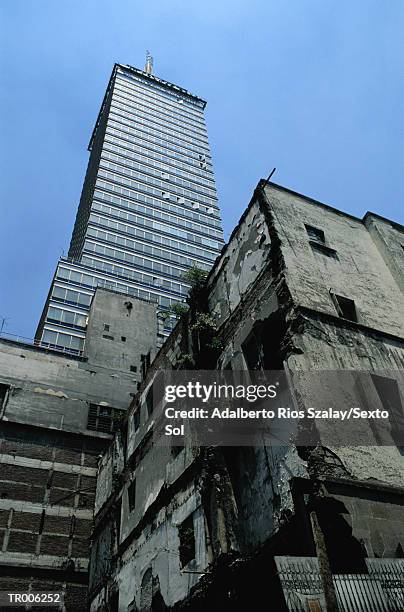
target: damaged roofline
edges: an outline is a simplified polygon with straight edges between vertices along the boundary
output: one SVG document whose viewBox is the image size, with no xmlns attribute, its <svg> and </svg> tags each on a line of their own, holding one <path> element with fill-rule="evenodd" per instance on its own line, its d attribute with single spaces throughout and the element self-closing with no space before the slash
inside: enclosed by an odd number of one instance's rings
<svg viewBox="0 0 404 612">
<path fill-rule="evenodd" d="M 365 223 L 368 218 L 374 217 L 390 224 L 400 231 L 404 232 L 404 226 L 398 223 L 371 211 L 367 211 L 362 218 L 340 210 L 334 207 L 286 187 L 265 179 L 260 179 L 255 188 L 252 196 L 248 205 L 241 216 L 238 222 L 234 228 L 227 242 L 224 244 L 220 253 L 216 259 L 211 270 L 208 275 L 207 279 L 209 279 L 213 276 L 219 261 L 225 253 L 230 243 L 236 234 L 240 226 L 243 222 L 254 202 L 255 202 L 258 191 L 270 186 L 276 189 L 296 196 L 316 205 L 331 211 L 341 216 L 352 219 L 362 225 Z"/>
<path fill-rule="evenodd" d="M 231 234 L 228 240 L 223 246 L 212 267 L 206 278 L 207 286 L 214 277 L 217 271 L 219 264 L 224 257 L 229 246 L 259 195 L 268 185 L 282 192 L 289 193 L 330 211 L 344 217 L 350 218 L 363 225 L 368 218 L 374 217 L 389 223 L 401 231 L 404 230 L 403 226 L 377 214 L 369 211 L 364 215 L 363 219 L 337 209 L 329 205 L 310 197 L 266 179 L 260 179 L 257 184 L 250 200 L 248 204 Z M 159 350 L 156 355 L 151 365 L 156 364 L 161 356 L 174 341 L 176 331 L 179 321 L 167 340 Z M 131 402 L 129 408 L 134 407 L 141 394 L 150 382 L 150 377 L 146 376 L 141 385 L 136 395 Z M 355 326 L 368 331 L 369 327 L 356 323 Z M 399 336 L 384 334 L 395 339 L 400 338 Z M 333 320 L 340 322 L 337 316 Z M 311 309 L 304 309 L 308 312 Z M 320 313 L 325 316 L 326 313 Z"/>
<path fill-rule="evenodd" d="M 350 218 L 363 224 L 367 218 L 374 217 L 384 221 L 395 227 L 400 231 L 404 231 L 404 226 L 398 223 L 371 211 L 367 211 L 362 218 L 340 210 L 328 204 L 319 201 L 309 196 L 307 196 L 296 191 L 270 181 L 268 184 L 275 188 L 299 197 L 311 203 L 315 204 L 342 216 Z M 266 179 L 261 179 L 257 186 L 261 185 L 266 186 Z"/>
</svg>

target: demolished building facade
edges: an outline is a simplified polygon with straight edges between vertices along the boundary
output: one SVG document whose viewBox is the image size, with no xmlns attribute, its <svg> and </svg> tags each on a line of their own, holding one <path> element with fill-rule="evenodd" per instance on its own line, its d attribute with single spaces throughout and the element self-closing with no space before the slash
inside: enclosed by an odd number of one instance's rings
<svg viewBox="0 0 404 612">
<path fill-rule="evenodd" d="M 402 610 L 403 592 L 399 577 L 403 570 L 403 449 L 399 434 L 402 429 L 403 337 L 403 227 L 369 212 L 361 220 L 289 190 L 261 181 L 240 221 L 204 284 L 191 289 L 190 307 L 150 366 L 121 428 L 99 465 L 90 569 L 91 611 L 106 610 L 244 610 L 263 597 L 274 610 L 331 610 L 362 593 L 364 609 Z M 386 387 L 397 402 L 383 440 L 379 440 L 369 424 L 365 444 L 345 445 L 335 431 L 335 445 L 322 445 L 320 432 L 317 444 L 309 446 L 199 447 L 186 440 L 185 446 L 157 444 L 153 431 L 161 406 L 150 403 L 150 392 L 162 370 L 209 369 L 306 371 L 311 370 L 363 370 L 362 384 L 345 390 L 352 402 L 365 393 L 368 404 L 383 409 Z M 297 406 L 306 407 L 303 392 L 295 394 Z"/>
<path fill-rule="evenodd" d="M 98 459 L 109 444 L 142 377 L 141 371 L 144 362 L 154 357 L 157 336 L 156 305 L 108 290 L 97 289 L 93 298 L 88 319 L 88 333 L 83 352 L 77 356 L 47 343 L 20 341 L 11 337 L 0 339 L 0 591 L 7 593 L 64 593 L 63 611 L 81 611 L 87 610 L 89 544 L 92 527 Z"/>
</svg>

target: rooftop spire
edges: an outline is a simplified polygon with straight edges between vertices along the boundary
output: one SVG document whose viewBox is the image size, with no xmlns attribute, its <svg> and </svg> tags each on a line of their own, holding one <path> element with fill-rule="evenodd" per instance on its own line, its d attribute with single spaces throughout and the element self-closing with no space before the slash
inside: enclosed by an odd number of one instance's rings
<svg viewBox="0 0 404 612">
<path fill-rule="evenodd" d="M 152 74 L 153 72 L 153 58 L 148 50 L 147 52 L 146 50 L 146 59 L 145 72 L 149 74 Z"/>
</svg>

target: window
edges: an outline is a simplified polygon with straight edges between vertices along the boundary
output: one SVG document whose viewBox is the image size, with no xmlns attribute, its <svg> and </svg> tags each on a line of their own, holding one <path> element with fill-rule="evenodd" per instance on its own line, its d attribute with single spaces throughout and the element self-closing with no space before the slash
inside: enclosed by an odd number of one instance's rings
<svg viewBox="0 0 404 612">
<path fill-rule="evenodd" d="M 113 612 L 118 612 L 119 610 L 119 590 L 113 590 L 111 594 L 109 606 L 110 611 Z"/>
<path fill-rule="evenodd" d="M 110 331 L 110 325 L 106 324 L 104 324 L 104 331 Z"/>
<path fill-rule="evenodd" d="M 137 366 L 133 365 L 130 366 L 130 371 L 134 373 L 138 372 L 137 371 Z"/>
<path fill-rule="evenodd" d="M 398 384 L 396 380 L 374 374 L 371 375 L 372 380 L 384 409 L 388 411 L 389 415 L 389 419 L 391 426 L 391 435 L 397 446 L 400 452 L 400 454 L 404 456 L 404 412 L 400 395 Z"/>
<path fill-rule="evenodd" d="M 141 354 L 141 365 L 142 377 L 144 378 L 146 377 L 146 373 L 147 371 L 150 366 L 151 361 L 150 352 L 146 354 Z"/>
<path fill-rule="evenodd" d="M 0 408 L 4 406 L 6 402 L 10 388 L 10 386 L 5 384 L 0 383 Z"/>
<path fill-rule="evenodd" d="M 173 445 L 171 447 L 171 454 L 173 458 L 175 458 L 181 453 L 185 446 Z"/>
<path fill-rule="evenodd" d="M 71 311 L 58 308 L 50 306 L 48 310 L 47 317 L 47 321 L 56 322 L 61 325 L 65 325 L 69 327 L 78 328 L 85 328 L 87 323 L 86 316 L 82 314 Z"/>
<path fill-rule="evenodd" d="M 121 340 L 122 342 L 126 342 L 126 337 L 125 336 L 121 336 Z"/>
<path fill-rule="evenodd" d="M 152 384 L 149 389 L 146 395 L 145 401 L 148 415 L 150 417 L 153 412 L 155 407 L 160 403 L 163 398 L 164 392 L 164 374 L 160 371 L 155 377 Z"/>
<path fill-rule="evenodd" d="M 325 236 L 324 231 L 318 228 L 309 225 L 305 225 L 306 231 L 309 237 L 309 239 L 322 244 L 325 244 Z"/>
<path fill-rule="evenodd" d="M 107 433 L 112 433 L 117 430 L 121 419 L 120 419 L 122 412 L 109 406 L 102 406 L 90 403 L 89 408 L 87 425 L 87 429 Z"/>
<path fill-rule="evenodd" d="M 351 299 L 330 292 L 339 316 L 342 318 L 356 322 L 358 321 L 357 313 L 355 305 L 355 302 Z"/>
<path fill-rule="evenodd" d="M 133 415 L 133 425 L 135 433 L 139 428 L 140 426 L 140 408 L 141 407 L 137 406 Z"/>
<path fill-rule="evenodd" d="M 192 513 L 189 517 L 182 522 L 178 529 L 180 543 L 179 550 L 180 562 L 180 566 L 183 567 L 187 565 L 191 561 L 195 559 L 195 540 L 194 525 L 193 516 Z"/>
<path fill-rule="evenodd" d="M 242 350 L 247 366 L 248 370 L 257 370 L 261 369 L 262 359 L 262 355 L 261 342 L 253 332 L 242 345 Z"/>
<path fill-rule="evenodd" d="M 146 395 L 145 402 L 148 416 L 150 417 L 153 412 L 154 407 L 153 398 L 153 385 L 151 385 Z"/>
<path fill-rule="evenodd" d="M 105 339 L 112 340 L 113 342 L 114 338 L 114 337 L 110 335 L 104 334 L 101 336 Z"/>
<path fill-rule="evenodd" d="M 128 489 L 128 495 L 129 511 L 131 512 L 135 509 L 136 503 L 136 479 L 133 479 L 131 483 L 129 484 Z"/>
<path fill-rule="evenodd" d="M 50 330 L 45 329 L 42 339 L 42 346 L 48 346 L 51 348 L 62 348 L 66 350 L 74 353 L 78 353 L 82 350 L 84 342 L 84 338 L 82 338 Z"/>
</svg>

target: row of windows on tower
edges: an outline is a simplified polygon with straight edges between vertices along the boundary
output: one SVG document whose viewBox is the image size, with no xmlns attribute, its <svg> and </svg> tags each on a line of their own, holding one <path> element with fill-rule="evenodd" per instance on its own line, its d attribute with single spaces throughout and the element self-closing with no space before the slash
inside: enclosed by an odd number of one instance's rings
<svg viewBox="0 0 404 612">
<path fill-rule="evenodd" d="M 180 177 L 179 181 L 184 180 L 183 186 L 189 186 L 192 184 L 194 190 L 200 192 L 216 197 L 216 193 L 213 176 L 205 173 L 200 173 L 197 168 L 170 158 L 165 155 L 156 155 L 151 150 L 147 151 L 134 142 L 131 143 L 126 140 L 121 142 L 122 139 L 110 136 L 106 132 L 102 155 L 107 158 L 106 151 L 113 151 L 119 154 L 119 162 L 136 168 L 135 164 L 142 165 L 139 169 L 144 171 L 144 165 L 158 170 L 169 169 L 175 177 Z"/>
</svg>

